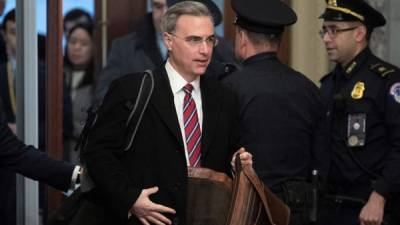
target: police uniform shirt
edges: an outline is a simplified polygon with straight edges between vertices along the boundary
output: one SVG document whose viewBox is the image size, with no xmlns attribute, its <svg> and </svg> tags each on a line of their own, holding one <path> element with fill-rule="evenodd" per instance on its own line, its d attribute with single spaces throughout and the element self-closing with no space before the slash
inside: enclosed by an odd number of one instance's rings
<svg viewBox="0 0 400 225">
<path fill-rule="evenodd" d="M 339 65 L 330 73 L 321 80 L 321 89 L 323 96 L 328 104 L 330 124 L 332 149 L 332 165 L 329 180 L 334 184 L 350 187 L 363 186 L 371 187 L 376 191 L 386 197 L 395 191 L 400 180 L 400 74 L 399 69 L 375 57 L 367 47 L 351 62 L 344 69 Z M 357 193 L 361 197 L 369 197 L 369 192 Z M 361 167 L 365 167 L 364 171 Z"/>
<path fill-rule="evenodd" d="M 238 95 L 240 104 L 239 114 L 240 128 L 240 145 L 253 154 L 253 165 L 260 178 L 275 192 L 281 192 L 281 182 L 288 178 L 299 177 L 308 177 L 311 173 L 310 169 L 315 166 L 321 170 L 321 174 L 324 174 L 322 167 L 328 165 L 329 159 L 325 158 L 316 159 L 313 157 L 329 157 L 323 146 L 327 146 L 323 139 L 323 133 L 317 126 L 327 125 L 320 122 L 325 115 L 318 88 L 303 75 L 280 62 L 275 53 L 262 53 L 251 57 L 244 61 L 243 69 L 232 74 L 225 79 L 224 83 L 231 87 Z M 315 140 L 320 140 L 319 147 L 315 148 Z M 314 161 L 325 165 L 314 165 Z"/>
</svg>

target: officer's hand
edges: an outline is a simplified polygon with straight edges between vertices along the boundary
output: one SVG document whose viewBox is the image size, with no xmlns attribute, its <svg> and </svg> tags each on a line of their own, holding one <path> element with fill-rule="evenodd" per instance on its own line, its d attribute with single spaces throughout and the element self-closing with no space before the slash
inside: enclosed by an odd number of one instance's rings
<svg viewBox="0 0 400 225">
<path fill-rule="evenodd" d="M 385 202 L 385 198 L 376 192 L 374 190 L 371 194 L 369 199 L 365 206 L 363 207 L 359 216 L 360 222 L 361 225 L 378 225 L 382 224 L 383 220 Z"/>
<path fill-rule="evenodd" d="M 153 203 L 149 198 L 150 195 L 158 192 L 158 187 L 153 187 L 148 189 L 143 189 L 140 195 L 132 207 L 130 212 L 137 217 L 142 224 L 146 225 L 155 224 L 159 225 L 172 224 L 170 220 L 160 213 L 170 213 L 174 214 L 176 213 L 174 209 L 158 204 Z"/>
<path fill-rule="evenodd" d="M 239 158 L 240 156 L 242 166 L 252 166 L 253 162 L 252 159 L 252 155 L 248 152 L 246 151 L 244 147 L 241 147 L 238 151 L 234 153 L 233 158 L 232 156 L 231 165 L 234 172 L 235 170 L 235 162 L 236 156 L 239 152 L 240 153 Z"/>
</svg>

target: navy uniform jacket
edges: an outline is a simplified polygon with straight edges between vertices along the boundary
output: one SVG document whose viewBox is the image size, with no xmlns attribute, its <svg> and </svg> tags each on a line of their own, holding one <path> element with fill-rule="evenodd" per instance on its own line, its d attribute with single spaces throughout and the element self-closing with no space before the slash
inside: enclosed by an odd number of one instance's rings
<svg viewBox="0 0 400 225">
<path fill-rule="evenodd" d="M 257 173 L 263 181 L 276 192 L 280 192 L 282 181 L 288 178 L 297 177 L 309 178 L 312 168 L 318 168 L 323 176 L 327 170 L 324 166 L 329 165 L 329 152 L 323 147 L 326 146 L 323 127 L 325 115 L 318 88 L 306 77 L 283 64 L 277 58 L 275 53 L 263 53 L 251 57 L 244 61 L 243 69 L 232 74 L 225 79 L 225 83 L 238 93 L 240 105 L 239 120 L 240 144 L 253 154 L 254 166 Z"/>
<path fill-rule="evenodd" d="M 321 89 L 323 96 L 328 104 L 330 120 L 330 136 L 332 144 L 332 165 L 329 177 L 329 182 L 338 188 L 338 192 L 342 189 L 357 188 L 356 193 L 348 193 L 360 197 L 367 198 L 373 189 L 387 198 L 394 192 L 399 191 L 400 177 L 400 74 L 399 69 L 383 61 L 372 54 L 369 48 L 365 48 L 346 68 L 338 66 L 321 80 Z M 361 123 L 365 122 L 365 130 L 365 141 L 364 146 L 354 146 L 355 140 L 348 140 L 352 135 L 348 130 L 355 126 L 349 120 L 350 115 L 365 115 L 365 121 L 361 118 Z M 352 142 L 353 145 L 347 144 Z"/>
</svg>

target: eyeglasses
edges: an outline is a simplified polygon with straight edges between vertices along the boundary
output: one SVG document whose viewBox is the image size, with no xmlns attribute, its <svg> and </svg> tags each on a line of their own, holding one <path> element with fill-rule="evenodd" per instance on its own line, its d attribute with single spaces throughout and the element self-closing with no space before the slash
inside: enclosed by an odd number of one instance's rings
<svg viewBox="0 0 400 225">
<path fill-rule="evenodd" d="M 341 29 L 334 27 L 322 27 L 322 28 L 319 32 L 320 37 L 323 38 L 324 38 L 325 34 L 327 33 L 330 38 L 332 38 L 336 37 L 337 34 L 344 32 L 355 30 L 355 29 L 359 27 L 357 26 L 354 27 Z"/>
<path fill-rule="evenodd" d="M 195 47 L 200 46 L 204 41 L 209 47 L 213 47 L 217 46 L 218 42 L 218 39 L 214 36 L 210 36 L 205 38 L 197 36 L 196 36 L 180 37 L 173 33 L 168 33 L 171 35 L 175 37 L 183 40 L 191 46 Z"/>
</svg>

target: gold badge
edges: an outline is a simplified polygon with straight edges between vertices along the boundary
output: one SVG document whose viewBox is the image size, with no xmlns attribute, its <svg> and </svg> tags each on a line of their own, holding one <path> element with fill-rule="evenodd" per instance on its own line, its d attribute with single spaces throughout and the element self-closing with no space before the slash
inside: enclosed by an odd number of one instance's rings
<svg viewBox="0 0 400 225">
<path fill-rule="evenodd" d="M 333 6 L 337 7 L 337 0 L 329 0 L 328 3 L 329 6 Z"/>
<path fill-rule="evenodd" d="M 357 82 L 354 87 L 352 91 L 351 96 L 354 99 L 361 99 L 363 96 L 365 88 L 365 84 L 362 82 Z"/>
<path fill-rule="evenodd" d="M 357 145 L 359 141 L 358 137 L 354 135 L 352 137 L 351 135 L 348 139 L 348 145 L 351 147 L 353 147 Z"/>
</svg>

